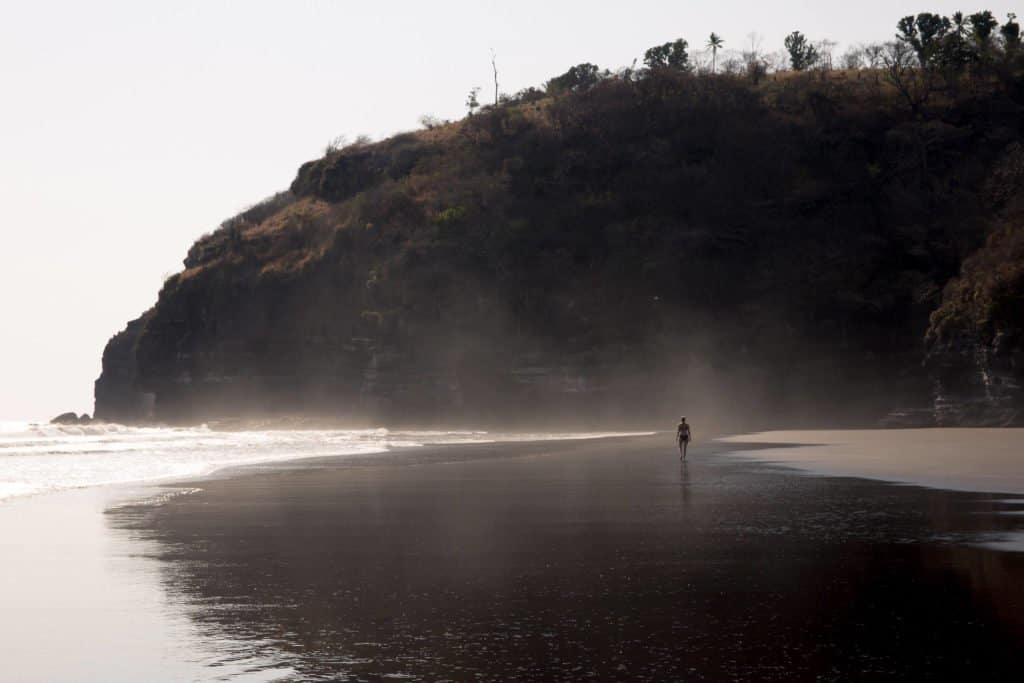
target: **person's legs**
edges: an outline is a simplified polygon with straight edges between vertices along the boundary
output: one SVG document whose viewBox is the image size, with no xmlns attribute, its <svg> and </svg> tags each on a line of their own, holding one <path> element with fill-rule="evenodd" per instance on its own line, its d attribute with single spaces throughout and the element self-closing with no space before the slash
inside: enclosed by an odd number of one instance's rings
<svg viewBox="0 0 1024 683">
<path fill-rule="evenodd" d="M 688 440 L 683 440 L 682 443 L 682 459 L 684 459 L 685 460 L 687 456 Z"/>
</svg>

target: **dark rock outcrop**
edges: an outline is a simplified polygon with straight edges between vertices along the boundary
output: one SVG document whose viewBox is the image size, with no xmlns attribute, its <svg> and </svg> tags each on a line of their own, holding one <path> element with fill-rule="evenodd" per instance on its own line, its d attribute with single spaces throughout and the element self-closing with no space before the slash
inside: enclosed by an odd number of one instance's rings
<svg viewBox="0 0 1024 683">
<path fill-rule="evenodd" d="M 946 343 L 928 355 L 927 366 L 934 380 L 934 411 L 936 423 L 941 426 L 1024 426 L 1024 351 L 1018 350 L 1008 352 L 1001 349 L 998 339 L 992 345 L 960 340 Z"/>
<path fill-rule="evenodd" d="M 150 314 L 148 313 L 126 324 L 126 328 L 114 336 L 105 347 L 102 358 L 102 373 L 94 385 L 95 405 L 94 418 L 108 422 L 135 423 L 153 418 L 153 396 L 140 389 L 137 383 L 138 365 L 136 354 L 136 345 Z"/>
<path fill-rule="evenodd" d="M 290 190 L 296 197 L 315 197 L 332 202 L 344 201 L 389 179 L 398 179 L 408 174 L 416 164 L 432 152 L 431 147 L 414 135 L 406 134 L 397 136 L 377 145 L 357 144 L 344 149 L 328 152 L 323 158 L 305 163 L 300 168 Z"/>
<path fill-rule="evenodd" d="M 57 416 L 50 421 L 51 424 L 62 425 L 86 425 L 92 423 L 93 419 L 87 414 L 76 415 L 74 412 L 67 412 Z"/>
</svg>

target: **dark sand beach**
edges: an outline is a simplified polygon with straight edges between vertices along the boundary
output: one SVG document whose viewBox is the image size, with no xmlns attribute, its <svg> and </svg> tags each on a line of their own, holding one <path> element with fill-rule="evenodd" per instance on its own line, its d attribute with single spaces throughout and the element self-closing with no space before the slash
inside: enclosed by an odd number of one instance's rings
<svg viewBox="0 0 1024 683">
<path fill-rule="evenodd" d="M 107 524 L 143 547 L 171 606 L 184 615 L 213 653 L 203 666 L 211 679 L 233 670 L 243 679 L 376 680 L 384 677 L 417 680 L 1017 680 L 1024 669 L 1024 554 L 991 550 L 981 544 L 1024 526 L 1024 517 L 1001 513 L 1022 509 L 1016 496 L 936 490 L 849 478 L 809 476 L 724 455 L 738 444 L 698 444 L 682 467 L 674 455 L 670 435 L 616 439 L 443 447 L 252 468 L 191 485 L 202 490 L 151 504 L 116 507 L 107 513 Z"/>
</svg>

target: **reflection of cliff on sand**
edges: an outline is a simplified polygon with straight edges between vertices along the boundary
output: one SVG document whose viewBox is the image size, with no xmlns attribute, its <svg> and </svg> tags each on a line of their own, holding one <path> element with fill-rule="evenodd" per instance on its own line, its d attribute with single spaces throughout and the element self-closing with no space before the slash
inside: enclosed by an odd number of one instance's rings
<svg viewBox="0 0 1024 683">
<path fill-rule="evenodd" d="M 302 677 L 407 675 L 416 678 L 498 677 L 514 670 L 523 679 L 570 675 L 578 666 L 604 679 L 689 677 L 764 679 L 784 669 L 791 678 L 811 678 L 819 672 L 854 679 L 869 665 L 879 676 L 972 679 L 982 670 L 997 679 L 1019 673 L 1021 614 L 1011 608 L 1024 567 L 1021 558 L 961 545 L 1006 523 L 984 513 L 985 498 L 859 480 L 805 477 L 708 455 L 721 446 L 703 443 L 683 470 L 661 436 L 604 442 L 471 446 L 407 454 L 394 465 L 321 460 L 309 469 L 258 473 L 204 483 L 204 490 L 155 508 L 122 511 L 110 518 L 154 540 L 166 589 L 211 643 L 224 643 L 224 658 L 237 657 L 251 643 L 261 662 L 292 667 Z"/>
</svg>

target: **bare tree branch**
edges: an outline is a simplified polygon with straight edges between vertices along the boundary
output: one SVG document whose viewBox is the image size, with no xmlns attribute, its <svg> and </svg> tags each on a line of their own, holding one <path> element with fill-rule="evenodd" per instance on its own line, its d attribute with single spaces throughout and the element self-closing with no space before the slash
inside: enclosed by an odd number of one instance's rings
<svg viewBox="0 0 1024 683">
<path fill-rule="evenodd" d="M 496 54 L 492 47 L 491 51 L 492 61 L 491 59 L 494 78 L 494 101 L 495 107 L 499 102 L 499 89 L 498 70 L 496 64 Z"/>
</svg>

